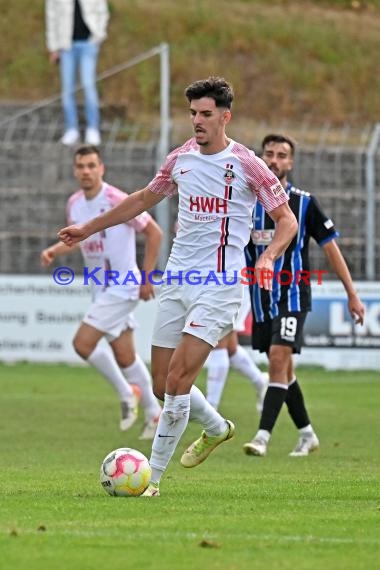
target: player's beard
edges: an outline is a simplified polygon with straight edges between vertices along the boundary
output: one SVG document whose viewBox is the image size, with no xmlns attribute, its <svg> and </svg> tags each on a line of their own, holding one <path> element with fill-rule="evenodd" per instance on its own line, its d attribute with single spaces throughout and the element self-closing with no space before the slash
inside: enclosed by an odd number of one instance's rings
<svg viewBox="0 0 380 570">
<path fill-rule="evenodd" d="M 269 166 L 269 168 L 276 176 L 279 180 L 281 180 L 286 177 L 287 173 L 285 170 L 281 170 L 276 167 L 272 166 Z"/>
</svg>

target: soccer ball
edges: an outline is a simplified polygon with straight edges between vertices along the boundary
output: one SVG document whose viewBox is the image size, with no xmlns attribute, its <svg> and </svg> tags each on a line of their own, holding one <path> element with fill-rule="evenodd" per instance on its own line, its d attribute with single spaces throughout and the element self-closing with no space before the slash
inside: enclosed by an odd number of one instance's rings
<svg viewBox="0 0 380 570">
<path fill-rule="evenodd" d="M 128 497 L 141 495 L 147 489 L 151 476 L 151 468 L 147 459 L 140 451 L 130 448 L 119 448 L 109 453 L 103 461 L 100 470 L 100 480 L 101 484 L 107 493 L 112 496 L 124 496 Z"/>
</svg>

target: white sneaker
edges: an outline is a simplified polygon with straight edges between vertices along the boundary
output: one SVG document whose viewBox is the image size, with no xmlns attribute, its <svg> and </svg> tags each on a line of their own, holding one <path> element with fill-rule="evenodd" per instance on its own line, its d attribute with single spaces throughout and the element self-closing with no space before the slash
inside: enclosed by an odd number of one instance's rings
<svg viewBox="0 0 380 570">
<path fill-rule="evenodd" d="M 134 395 L 130 400 L 121 402 L 121 414 L 122 418 L 120 422 L 120 431 L 127 431 L 134 424 L 137 419 L 138 415 L 138 404 L 137 400 Z"/>
<path fill-rule="evenodd" d="M 255 438 L 252 441 L 244 444 L 243 447 L 244 452 L 248 455 L 259 456 L 265 456 L 267 452 L 267 444 L 263 439 Z"/>
<path fill-rule="evenodd" d="M 319 442 L 318 438 L 314 432 L 313 434 L 309 436 L 301 435 L 294 450 L 288 455 L 291 457 L 301 457 L 306 456 L 310 453 L 317 450 L 319 447 Z"/>
<path fill-rule="evenodd" d="M 156 417 L 144 423 L 143 429 L 138 439 L 141 440 L 151 440 L 154 438 L 157 428 L 159 420 L 159 416 Z"/>
<path fill-rule="evenodd" d="M 79 140 L 80 135 L 78 130 L 73 128 L 69 128 L 71 129 L 66 130 L 63 135 L 61 139 L 61 143 L 64 145 L 68 146 L 72 146 L 76 144 Z"/>
<path fill-rule="evenodd" d="M 268 387 L 269 381 L 269 376 L 268 372 L 264 372 L 263 371 L 262 376 L 265 381 L 259 388 L 257 392 L 257 397 L 256 408 L 257 412 L 261 415 L 263 408 L 263 404 L 266 392 Z"/>
<path fill-rule="evenodd" d="M 85 143 L 88 144 L 96 146 L 100 145 L 101 141 L 101 138 L 99 130 L 94 128 L 90 127 L 86 129 L 85 136 Z"/>
</svg>

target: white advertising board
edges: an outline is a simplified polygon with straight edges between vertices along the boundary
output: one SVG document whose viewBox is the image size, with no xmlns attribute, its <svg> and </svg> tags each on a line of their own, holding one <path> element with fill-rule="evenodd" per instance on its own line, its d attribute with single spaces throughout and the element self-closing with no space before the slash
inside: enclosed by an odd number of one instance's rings
<svg viewBox="0 0 380 570">
<path fill-rule="evenodd" d="M 83 281 L 78 276 L 72 284 L 65 286 L 56 284 L 51 276 L 3 275 L 0 279 L 0 361 L 9 362 L 24 361 L 81 363 L 81 359 L 75 353 L 71 344 L 73 336 L 90 301 L 89 287 L 83 285 Z M 320 365 L 333 369 L 380 369 L 380 283 L 358 282 L 356 286 L 366 307 L 366 318 L 364 327 L 354 326 L 348 313 L 345 292 L 340 282 L 327 282 L 322 285 L 313 285 L 313 310 L 307 317 L 305 329 L 305 346 L 297 359 L 299 363 Z M 139 325 L 135 332 L 136 348 L 143 359 L 149 363 L 151 336 L 156 310 L 156 300 L 139 303 L 135 313 Z M 266 362 L 266 357 L 255 352 L 254 357 L 257 362 Z"/>
<path fill-rule="evenodd" d="M 0 361 L 10 362 L 15 361 L 56 362 L 80 363 L 81 359 L 76 354 L 72 347 L 72 338 L 91 300 L 89 286 L 84 286 L 77 277 L 72 284 L 65 286 L 56 284 L 51 276 L 3 275 L 0 279 Z M 154 320 L 156 307 L 155 301 L 140 303 L 135 313 L 139 325 L 135 333 L 137 349 L 144 360 L 150 361 L 150 346 L 152 325 Z"/>
</svg>

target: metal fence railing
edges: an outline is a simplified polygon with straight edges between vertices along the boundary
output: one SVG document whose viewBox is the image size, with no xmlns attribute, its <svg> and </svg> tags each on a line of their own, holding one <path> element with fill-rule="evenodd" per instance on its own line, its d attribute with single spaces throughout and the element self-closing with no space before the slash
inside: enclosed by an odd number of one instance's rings
<svg viewBox="0 0 380 570">
<path fill-rule="evenodd" d="M 66 198 L 76 187 L 72 172 L 72 151 L 57 143 L 58 131 L 54 123 L 39 116 L 38 120 L 24 117 L 0 141 L 0 167 L 2 174 L 0 186 L 0 273 L 39 273 L 38 255 L 40 250 L 54 241 L 57 229 L 65 223 L 64 215 Z M 292 179 L 296 186 L 316 194 L 324 209 L 334 221 L 340 233 L 339 243 L 355 280 L 380 279 L 380 158 L 378 142 L 373 139 L 374 128 L 366 127 L 361 131 L 345 128 L 338 134 L 324 127 L 312 135 L 307 131 L 303 140 L 300 132 L 296 133 L 298 147 Z M 106 180 L 128 191 L 144 187 L 156 171 L 159 142 L 159 126 L 126 125 L 122 119 L 116 117 L 105 122 L 103 155 L 107 169 Z M 176 216 L 176 200 L 162 202 L 167 217 L 166 250 L 170 248 Z M 260 137 L 271 131 L 281 129 L 261 124 L 255 131 L 255 137 L 251 137 L 252 147 L 259 151 Z M 313 269 L 326 268 L 325 257 L 318 247 L 311 247 Z M 368 156 L 371 160 L 371 193 L 368 192 Z M 232 136 L 248 144 L 243 131 L 241 138 L 235 128 Z M 179 145 L 179 133 L 173 124 L 173 140 Z M 69 262 L 81 266 L 80 257 Z M 372 220 L 372 230 L 368 233 L 368 220 Z M 287 128 L 286 132 L 293 135 L 293 129 Z"/>
</svg>

